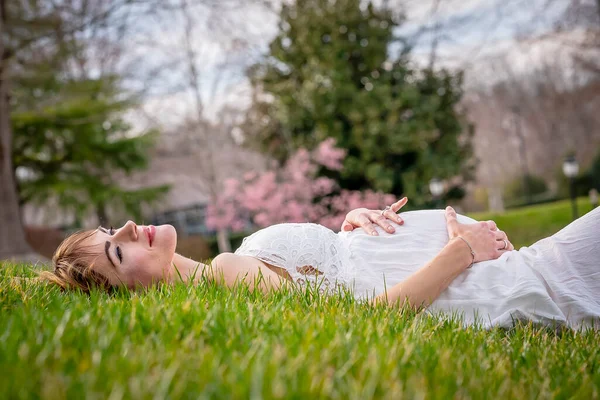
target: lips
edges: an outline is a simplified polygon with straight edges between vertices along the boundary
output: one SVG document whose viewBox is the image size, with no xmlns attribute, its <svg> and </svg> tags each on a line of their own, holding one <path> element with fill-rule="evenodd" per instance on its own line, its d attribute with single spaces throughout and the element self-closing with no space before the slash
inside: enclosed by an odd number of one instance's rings
<svg viewBox="0 0 600 400">
<path fill-rule="evenodd" d="M 149 244 L 150 248 L 151 247 L 155 237 L 156 232 L 156 228 L 154 226 L 150 225 L 150 226 L 144 228 L 146 234 L 148 238 Z"/>
</svg>

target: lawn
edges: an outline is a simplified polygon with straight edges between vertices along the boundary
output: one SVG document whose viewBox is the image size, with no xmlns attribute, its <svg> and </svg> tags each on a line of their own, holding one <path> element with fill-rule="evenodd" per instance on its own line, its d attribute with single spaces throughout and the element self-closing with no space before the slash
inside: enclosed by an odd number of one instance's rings
<svg viewBox="0 0 600 400">
<path fill-rule="evenodd" d="M 538 240 L 551 235 L 557 232 L 572 221 L 572 215 L 571 202 L 567 200 L 547 204 L 525 207 L 508 211 L 502 214 L 486 213 L 477 213 L 467 214 L 471 217 L 478 220 L 486 220 L 491 219 L 495 221 L 500 229 L 504 230 L 508 235 L 511 241 L 517 249 L 523 246 L 528 246 L 534 243 Z M 593 209 L 587 197 L 578 198 L 578 212 L 579 216 L 583 215 Z"/>
<path fill-rule="evenodd" d="M 156 288 L 137 293 L 122 292 L 112 295 L 96 292 L 89 296 L 78 293 L 66 294 L 35 281 L 35 272 L 30 266 L 5 264 L 0 275 L 0 398 L 111 398 L 329 398 L 344 399 L 395 398 L 517 398 L 598 398 L 600 389 L 600 335 L 593 332 L 555 331 L 521 324 L 510 330 L 463 328 L 456 322 L 384 307 L 372 307 L 353 300 L 347 293 L 326 298 L 308 289 L 301 291 L 286 290 L 266 296 L 250 293 L 243 288 L 233 291 L 207 284 Z M 564 204 L 540 206 L 544 211 L 522 210 L 515 212 L 519 221 L 529 218 L 553 230 L 564 212 Z M 512 236 L 519 234 L 516 223 L 495 219 Z M 525 245 L 538 238 L 532 235 L 520 238 Z"/>
</svg>

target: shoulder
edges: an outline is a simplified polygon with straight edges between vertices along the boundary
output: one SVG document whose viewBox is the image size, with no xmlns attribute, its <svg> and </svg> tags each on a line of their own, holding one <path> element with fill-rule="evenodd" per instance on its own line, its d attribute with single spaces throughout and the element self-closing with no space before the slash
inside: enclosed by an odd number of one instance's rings
<svg viewBox="0 0 600 400">
<path fill-rule="evenodd" d="M 213 271 L 222 274 L 226 277 L 229 275 L 237 275 L 237 273 L 244 269 L 243 262 L 243 257 L 232 253 L 226 252 L 218 255 L 212 260 L 211 265 Z"/>
<path fill-rule="evenodd" d="M 250 256 L 234 254 L 234 253 L 225 252 L 218 255 L 212 260 L 212 265 L 218 269 L 230 271 L 241 272 L 251 270 L 259 269 L 265 265 L 264 263 L 256 258 Z"/>
<path fill-rule="evenodd" d="M 212 260 L 213 264 L 227 264 L 232 262 L 239 258 L 239 256 L 233 253 L 225 252 L 226 253 L 221 253 L 218 255 Z"/>
<path fill-rule="evenodd" d="M 214 273 L 221 275 L 225 280 L 228 285 L 230 285 L 237 281 L 242 280 L 251 281 L 260 277 L 279 281 L 279 276 L 271 270 L 261 261 L 253 257 L 231 253 L 222 253 L 214 258 L 211 265 Z"/>
</svg>

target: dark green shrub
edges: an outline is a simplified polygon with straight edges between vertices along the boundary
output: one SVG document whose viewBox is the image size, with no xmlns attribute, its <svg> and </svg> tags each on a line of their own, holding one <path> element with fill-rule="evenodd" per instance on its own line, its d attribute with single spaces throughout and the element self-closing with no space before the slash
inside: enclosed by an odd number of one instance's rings
<svg viewBox="0 0 600 400">
<path fill-rule="evenodd" d="M 531 174 L 524 177 L 522 176 L 513 180 L 505 186 L 504 195 L 504 199 L 507 204 L 520 204 L 524 205 L 532 202 L 534 198 L 538 198 L 542 195 L 548 192 L 548 187 L 544 179 L 538 176 L 532 175 Z M 526 182 L 529 192 L 529 196 L 527 196 L 525 185 Z"/>
</svg>

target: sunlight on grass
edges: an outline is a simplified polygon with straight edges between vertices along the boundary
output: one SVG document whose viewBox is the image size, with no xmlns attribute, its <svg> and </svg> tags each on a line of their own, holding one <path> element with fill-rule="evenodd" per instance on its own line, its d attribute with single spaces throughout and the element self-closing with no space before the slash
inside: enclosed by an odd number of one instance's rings
<svg viewBox="0 0 600 400">
<path fill-rule="evenodd" d="M 402 398 L 598 398 L 600 387 L 600 335 L 594 332 L 559 331 L 520 323 L 511 330 L 464 328 L 455 318 L 438 318 L 381 305 L 374 307 L 354 300 L 348 291 L 325 297 L 315 288 L 287 288 L 266 296 L 241 287 L 230 290 L 210 284 L 165 286 L 134 293 L 123 290 L 111 295 L 95 291 L 90 296 L 80 293 L 65 293 L 38 281 L 36 272 L 30 265 L 0 265 L 0 389 L 0 398 L 199 398 L 308 398 L 323 397 L 343 399 Z M 517 245 L 528 245 L 559 230 L 571 221 L 569 201 L 509 211 L 501 215 L 471 215 L 479 220 L 494 219 Z M 580 214 L 592 208 L 580 198 Z"/>
<path fill-rule="evenodd" d="M 155 288 L 137 293 L 122 291 L 112 295 L 94 292 L 89 296 L 79 293 L 65 293 L 36 281 L 34 271 L 28 266 L 4 265 L 0 273 L 0 398 L 109 398 L 196 398 L 200 397 L 239 398 L 327 397 L 345 399 L 417 397 L 438 398 L 470 397 L 504 398 L 597 397 L 600 385 L 598 333 L 558 332 L 523 324 L 509 331 L 462 328 L 459 323 L 380 306 L 372 307 L 356 301 L 346 293 L 333 296 L 320 296 L 317 291 L 288 289 L 266 296 L 241 288 L 233 291 L 207 284 Z"/>
</svg>

